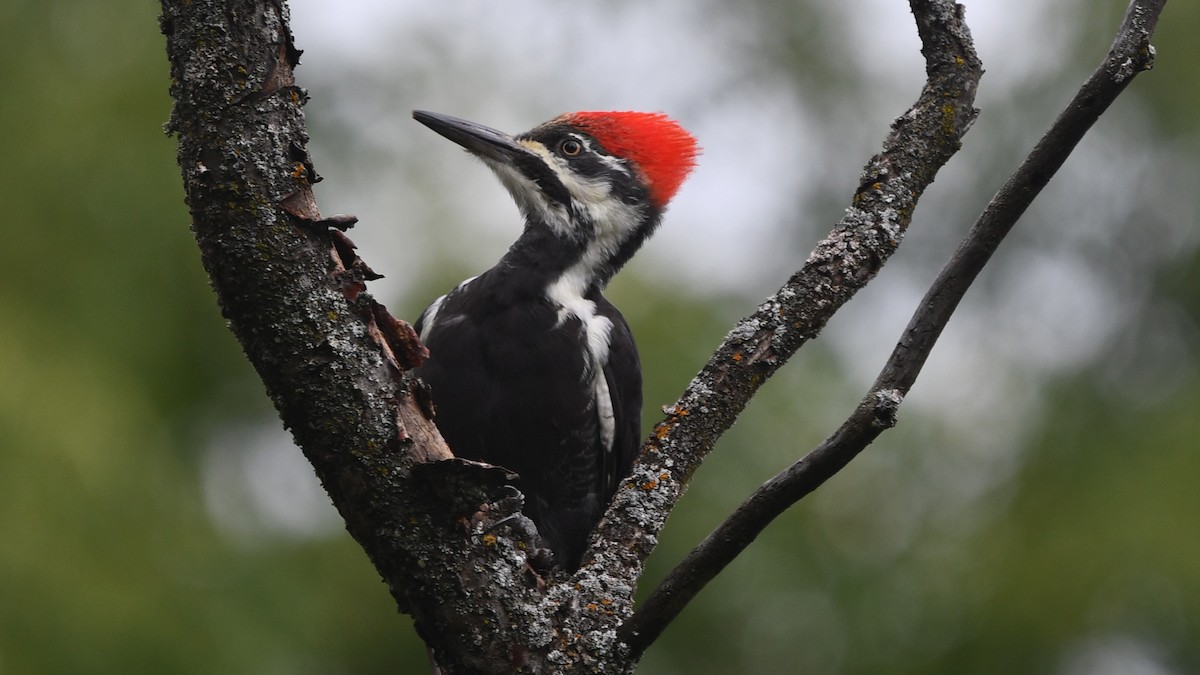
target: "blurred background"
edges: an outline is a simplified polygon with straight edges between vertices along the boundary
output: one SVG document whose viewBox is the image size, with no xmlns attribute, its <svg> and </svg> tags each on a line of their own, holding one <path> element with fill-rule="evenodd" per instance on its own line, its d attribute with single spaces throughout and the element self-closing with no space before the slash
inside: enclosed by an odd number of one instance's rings
<svg viewBox="0 0 1200 675">
<path fill-rule="evenodd" d="M 641 673 L 962 673 L 1151 674 L 1200 673 L 1200 168 L 1199 4 L 1172 2 L 1159 25 L 1157 69 L 1139 77 L 1079 147 L 970 293 L 902 410 L 901 423 L 827 485 L 783 517 L 695 601 L 645 657 Z M 173 141 L 160 132 L 169 112 L 168 70 L 154 2 L 10 1 L 0 5 L 0 113 L 3 244 L 0 248 L 0 673 L 427 673 L 424 649 L 336 515 L 278 420 L 218 312 L 189 231 Z M 897 0 L 696 2 L 460 3 L 295 0 L 291 8 L 317 168 L 322 211 L 360 216 L 352 236 L 383 279 L 371 287 L 396 315 L 413 320 L 427 301 L 496 260 L 519 230 L 516 210 L 484 166 L 408 118 L 413 107 L 441 111 L 517 132 L 569 109 L 665 110 L 693 131 L 705 148 L 699 167 L 673 203 L 661 232 L 610 288 L 639 337 L 647 372 L 647 429 L 680 392 L 730 325 L 786 279 L 847 206 L 862 166 L 924 81 L 918 41 L 906 4 Z M 977 102 L 983 114 L 918 208 L 907 240 L 881 274 L 761 394 L 697 475 L 652 560 L 644 593 L 750 491 L 832 432 L 867 388 L 928 284 L 975 216 L 1105 52 L 1125 7 L 1121 0 L 964 0 L 986 71 Z"/>
</svg>

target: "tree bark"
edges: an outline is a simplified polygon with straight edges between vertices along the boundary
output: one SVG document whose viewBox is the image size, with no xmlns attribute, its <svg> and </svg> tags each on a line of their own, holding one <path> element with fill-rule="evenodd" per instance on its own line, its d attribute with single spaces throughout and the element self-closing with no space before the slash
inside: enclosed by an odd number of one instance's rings
<svg viewBox="0 0 1200 675">
<path fill-rule="evenodd" d="M 911 0 L 927 64 L 928 81 L 915 105 L 895 121 L 881 153 L 868 162 L 847 213 L 788 283 L 733 329 L 652 435 L 601 524 L 582 568 L 573 575 L 535 573 L 528 562 L 536 536 L 504 469 L 453 458 L 432 421 L 428 393 L 404 374 L 426 356 L 410 326 L 394 318 L 364 290 L 374 275 L 344 233 L 354 218 L 320 216 L 311 189 L 319 179 L 308 153 L 302 106 L 308 95 L 294 83 L 297 61 L 284 0 L 161 0 L 175 107 L 168 127 L 179 139 L 178 155 L 197 244 L 225 318 L 354 537 L 371 558 L 401 610 L 409 614 L 445 673 L 572 672 L 629 673 L 662 624 L 627 623 L 633 613 L 633 592 L 660 530 L 695 469 L 761 385 L 855 293 L 871 279 L 899 244 L 921 194 L 956 150 L 976 114 L 972 101 L 981 72 L 960 7 L 946 0 Z M 882 422 L 892 424 L 897 398 Z"/>
</svg>

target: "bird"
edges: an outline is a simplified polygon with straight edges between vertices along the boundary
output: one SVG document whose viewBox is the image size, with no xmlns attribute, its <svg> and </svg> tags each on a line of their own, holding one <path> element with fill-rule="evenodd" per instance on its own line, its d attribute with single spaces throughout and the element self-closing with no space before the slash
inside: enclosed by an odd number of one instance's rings
<svg viewBox="0 0 1200 675">
<path fill-rule="evenodd" d="M 699 149 L 694 136 L 662 112 L 588 111 L 563 114 L 516 136 L 454 116 L 414 110 L 414 119 L 469 151 L 492 170 L 514 200 L 525 223 L 519 236 L 493 267 L 466 280 L 428 305 L 414 326 L 430 357 L 413 372 L 427 385 L 435 410 L 435 423 L 455 456 L 501 466 L 518 474 L 514 485 L 524 495 L 523 511 L 536 526 L 552 566 L 577 571 L 587 547 L 588 538 L 633 463 L 639 448 L 643 383 L 638 351 L 627 321 L 601 291 L 660 225 L 665 209 L 695 165 Z"/>
</svg>

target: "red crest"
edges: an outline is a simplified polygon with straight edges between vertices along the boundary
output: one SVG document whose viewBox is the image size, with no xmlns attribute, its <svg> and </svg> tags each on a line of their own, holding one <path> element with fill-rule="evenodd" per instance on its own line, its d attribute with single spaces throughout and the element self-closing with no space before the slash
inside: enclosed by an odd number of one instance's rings
<svg viewBox="0 0 1200 675">
<path fill-rule="evenodd" d="M 694 166 L 699 149 L 693 136 L 665 114 L 627 111 L 608 112 L 579 112 L 563 115 L 564 121 L 579 128 L 594 137 L 609 154 L 631 160 L 640 170 L 648 183 L 652 203 L 660 210 L 665 207 Z"/>
</svg>

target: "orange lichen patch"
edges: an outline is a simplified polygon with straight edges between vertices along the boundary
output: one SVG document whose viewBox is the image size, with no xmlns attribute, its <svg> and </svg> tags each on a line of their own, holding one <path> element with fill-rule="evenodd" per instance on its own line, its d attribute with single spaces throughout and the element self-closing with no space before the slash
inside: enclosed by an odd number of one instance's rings
<svg viewBox="0 0 1200 675">
<path fill-rule="evenodd" d="M 731 359 L 735 362 L 741 362 L 744 357 L 741 351 L 737 351 L 732 354 Z"/>
<path fill-rule="evenodd" d="M 291 173 L 292 178 L 299 180 L 307 178 L 307 169 L 302 162 L 296 162 Z"/>
<path fill-rule="evenodd" d="M 598 607 L 595 603 L 589 603 L 584 607 L 589 611 L 597 611 Z"/>
<path fill-rule="evenodd" d="M 485 546 L 491 547 L 495 545 L 497 541 L 496 535 L 489 533 L 482 536 L 482 540 Z"/>
<path fill-rule="evenodd" d="M 607 598 L 603 598 L 600 602 L 604 605 L 610 605 L 612 604 L 612 600 Z"/>
<path fill-rule="evenodd" d="M 949 136 L 954 136 L 955 106 L 951 103 L 948 102 L 942 105 L 941 112 L 943 113 L 942 128 L 943 132 Z"/>
<path fill-rule="evenodd" d="M 658 486 L 658 481 L 654 480 L 647 481 L 641 484 L 641 489 L 649 491 L 654 489 Z"/>
<path fill-rule="evenodd" d="M 660 424 L 655 427 L 655 436 L 660 440 L 666 438 L 669 434 L 672 426 L 667 424 Z"/>
<path fill-rule="evenodd" d="M 670 473 L 666 471 L 664 471 L 659 475 L 658 480 L 661 481 L 665 481 L 669 479 L 670 477 Z"/>
</svg>

